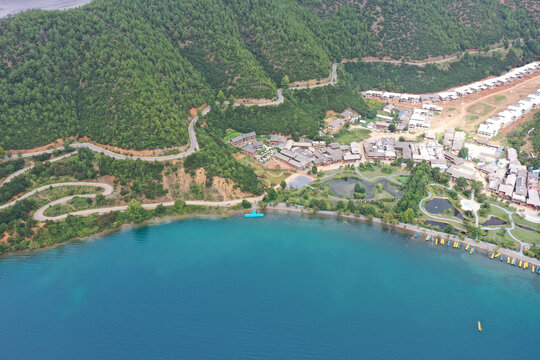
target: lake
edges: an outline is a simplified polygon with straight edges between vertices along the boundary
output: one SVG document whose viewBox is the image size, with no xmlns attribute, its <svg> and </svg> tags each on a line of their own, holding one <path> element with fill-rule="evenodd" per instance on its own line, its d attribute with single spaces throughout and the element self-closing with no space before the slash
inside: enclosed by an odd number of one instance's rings
<svg viewBox="0 0 540 360">
<path fill-rule="evenodd" d="M 6 16 L 10 14 L 15 14 L 27 10 L 32 9 L 55 10 L 62 10 L 77 7 L 91 2 L 93 0 L 0 0 L 0 18 Z"/>
<path fill-rule="evenodd" d="M 540 278 L 535 274 L 489 259 L 485 256 L 445 247 L 431 247 L 402 233 L 350 220 L 304 217 L 292 214 L 270 213 L 264 218 L 247 220 L 239 215 L 225 219 L 192 219 L 130 229 L 49 250 L 18 255 L 0 259 L 0 339 L 0 359 L 361 359 L 392 359 L 487 358 L 494 359 L 537 358 L 535 345 L 540 334 Z M 480 319 L 484 329 L 481 334 L 476 328 Z"/>
</svg>

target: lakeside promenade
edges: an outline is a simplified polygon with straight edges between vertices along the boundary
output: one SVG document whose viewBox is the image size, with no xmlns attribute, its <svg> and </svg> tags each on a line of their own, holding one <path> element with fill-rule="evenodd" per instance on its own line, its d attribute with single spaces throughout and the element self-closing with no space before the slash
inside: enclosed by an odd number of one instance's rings
<svg viewBox="0 0 540 360">
<path fill-rule="evenodd" d="M 464 245 L 469 245 L 475 248 L 477 252 L 484 253 L 487 257 L 489 253 L 499 252 L 504 256 L 516 259 L 516 264 L 521 260 L 529 263 L 529 266 L 535 266 L 540 267 L 540 260 L 529 257 L 518 252 L 509 249 L 498 247 L 497 245 L 481 241 L 477 241 L 467 237 L 462 238 L 456 235 L 449 234 L 442 232 L 421 227 L 417 225 L 404 223 L 392 224 L 383 222 L 381 218 L 372 218 L 371 220 L 362 215 L 357 216 L 353 215 L 339 214 L 335 211 L 323 211 L 311 212 L 299 206 L 292 205 L 288 207 L 284 204 L 275 204 L 277 205 L 267 206 L 265 210 L 280 212 L 291 212 L 304 215 L 313 216 L 328 216 L 355 220 L 373 224 L 377 224 L 384 227 L 388 227 L 406 232 L 412 235 L 418 233 L 420 234 L 417 240 L 424 241 L 428 235 L 441 238 L 452 241 L 456 241 Z"/>
</svg>

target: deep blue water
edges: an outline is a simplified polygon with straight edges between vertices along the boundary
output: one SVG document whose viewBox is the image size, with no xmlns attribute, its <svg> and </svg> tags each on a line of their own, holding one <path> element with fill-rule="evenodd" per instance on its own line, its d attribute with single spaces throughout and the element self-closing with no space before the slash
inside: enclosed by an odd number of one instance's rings
<svg viewBox="0 0 540 360">
<path fill-rule="evenodd" d="M 540 277 L 481 255 L 445 247 L 433 248 L 404 234 L 357 222 L 276 214 L 271 214 L 262 219 L 194 219 L 122 231 L 107 236 L 46 251 L 0 259 L 0 359 L 364 359 L 537 359 L 540 333 Z M 477 320 L 482 320 L 484 332 L 477 332 Z"/>
</svg>

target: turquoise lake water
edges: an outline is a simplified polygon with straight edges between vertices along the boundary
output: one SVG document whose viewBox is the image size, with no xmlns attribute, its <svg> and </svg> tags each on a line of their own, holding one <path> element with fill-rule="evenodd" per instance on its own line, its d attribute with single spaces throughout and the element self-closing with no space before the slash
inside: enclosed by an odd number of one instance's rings
<svg viewBox="0 0 540 360">
<path fill-rule="evenodd" d="M 0 259 L 0 353 L 0 359 L 456 359 L 538 359 L 537 345 L 540 334 L 540 277 L 477 254 L 444 247 L 433 248 L 404 234 L 359 222 L 271 213 L 264 218 L 246 220 L 238 216 L 226 219 L 193 219 L 126 230 L 102 237 L 49 250 Z M 483 333 L 477 331 L 477 320 L 482 320 Z"/>
</svg>

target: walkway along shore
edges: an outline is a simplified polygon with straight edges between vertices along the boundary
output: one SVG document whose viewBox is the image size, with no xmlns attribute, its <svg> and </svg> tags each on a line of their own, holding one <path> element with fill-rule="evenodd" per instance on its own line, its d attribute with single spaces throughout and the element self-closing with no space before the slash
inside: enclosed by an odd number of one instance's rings
<svg viewBox="0 0 540 360">
<path fill-rule="evenodd" d="M 453 235 L 442 232 L 420 227 L 416 225 L 404 223 L 393 224 L 385 223 L 380 218 L 374 218 L 370 220 L 366 217 L 361 215 L 360 216 L 340 214 L 334 211 L 323 211 L 311 212 L 304 208 L 292 205 L 288 207 L 282 203 L 277 205 L 267 206 L 266 210 L 281 212 L 291 212 L 306 215 L 329 216 L 357 220 L 365 222 L 393 228 L 402 231 L 412 234 L 420 233 L 418 240 L 423 241 L 428 235 L 445 239 L 452 241 L 456 241 L 463 245 L 469 245 L 479 251 L 488 254 L 498 252 L 507 257 L 515 258 L 518 263 L 521 260 L 528 262 L 530 266 L 540 266 L 540 260 L 532 258 L 515 251 L 504 248 L 500 248 L 496 245 L 481 241 L 477 241 L 468 237 L 462 238 L 456 235 Z"/>
<path fill-rule="evenodd" d="M 340 214 L 334 211 L 319 211 L 314 213 L 299 206 L 286 206 L 285 204 L 267 206 L 266 210 L 292 212 L 307 215 L 314 215 L 329 216 L 353 219 L 390 227 L 411 233 L 419 233 L 423 236 L 429 235 L 446 239 L 469 245 L 487 253 L 499 252 L 503 255 L 525 261 L 531 265 L 540 266 L 540 260 L 534 259 L 526 256 L 521 253 L 499 247 L 493 244 L 468 238 L 463 238 L 438 231 L 427 229 L 416 225 L 404 223 L 394 224 L 384 223 L 380 218 L 372 218 L 371 220 L 364 216 L 360 216 Z M 54 201 L 45 205 L 37 210 L 33 215 L 36 220 L 41 221 L 57 221 L 65 219 L 70 215 L 75 216 L 87 216 L 98 213 L 101 214 L 118 211 L 122 212 L 127 211 L 128 205 L 116 206 L 76 211 L 52 217 L 44 215 L 44 212 L 53 205 L 64 203 L 76 197 L 91 198 L 96 197 L 98 194 L 83 194 L 68 196 Z M 61 183 L 46 185 L 34 190 L 7 204 L 3 205 L 0 209 L 9 207 L 21 200 L 37 193 L 54 187 L 67 186 L 91 186 L 102 188 L 104 196 L 110 195 L 114 190 L 111 185 L 102 183 L 82 182 L 73 182 L 69 183 Z M 191 200 L 185 201 L 186 205 L 210 206 L 227 208 L 242 203 L 243 200 L 249 201 L 256 209 L 258 206 L 258 202 L 263 199 L 263 195 L 260 196 L 219 202 Z M 142 207 L 147 210 L 151 210 L 156 208 L 160 205 L 169 207 L 174 205 L 175 202 L 163 202 L 142 204 Z"/>
</svg>

